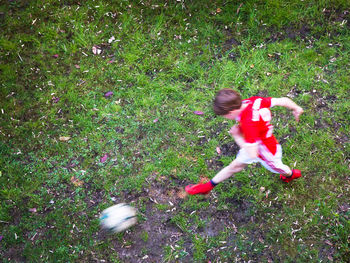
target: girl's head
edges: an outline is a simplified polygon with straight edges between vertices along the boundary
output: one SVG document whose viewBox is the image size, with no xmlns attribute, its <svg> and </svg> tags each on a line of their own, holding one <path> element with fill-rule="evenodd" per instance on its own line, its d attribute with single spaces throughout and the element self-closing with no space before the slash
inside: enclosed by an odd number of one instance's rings
<svg viewBox="0 0 350 263">
<path fill-rule="evenodd" d="M 219 91 L 216 96 L 213 103 L 213 107 L 215 114 L 223 116 L 227 115 L 232 111 L 240 109 L 242 104 L 242 100 L 240 94 L 232 89 L 226 88 Z"/>
</svg>

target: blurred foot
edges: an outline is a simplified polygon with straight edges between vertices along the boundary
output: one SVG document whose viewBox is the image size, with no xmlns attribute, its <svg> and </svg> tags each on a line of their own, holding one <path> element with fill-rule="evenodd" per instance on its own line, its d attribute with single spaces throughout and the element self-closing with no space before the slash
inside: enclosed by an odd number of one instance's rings
<svg viewBox="0 0 350 263">
<path fill-rule="evenodd" d="M 298 178 L 302 176 L 301 173 L 301 171 L 296 169 L 295 169 L 293 170 L 292 171 L 292 175 L 290 176 L 280 175 L 280 178 L 282 181 L 287 183 L 292 181 L 293 180 Z"/>
<path fill-rule="evenodd" d="M 194 185 L 192 184 L 185 187 L 185 190 L 188 194 L 193 195 L 200 194 L 205 195 L 209 193 L 214 187 L 212 183 L 209 180 L 209 182 L 202 184 L 196 184 Z"/>
</svg>

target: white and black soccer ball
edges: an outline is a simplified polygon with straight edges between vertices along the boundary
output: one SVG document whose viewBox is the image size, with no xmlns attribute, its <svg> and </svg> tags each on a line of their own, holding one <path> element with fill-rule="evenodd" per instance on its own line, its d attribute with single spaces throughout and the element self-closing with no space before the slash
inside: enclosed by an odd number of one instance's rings
<svg viewBox="0 0 350 263">
<path fill-rule="evenodd" d="M 115 233 L 123 231 L 129 228 L 137 223 L 137 210 L 133 207 L 129 205 L 124 203 L 120 203 L 120 204 L 115 205 L 103 210 L 100 216 L 100 223 L 101 227 Z"/>
</svg>

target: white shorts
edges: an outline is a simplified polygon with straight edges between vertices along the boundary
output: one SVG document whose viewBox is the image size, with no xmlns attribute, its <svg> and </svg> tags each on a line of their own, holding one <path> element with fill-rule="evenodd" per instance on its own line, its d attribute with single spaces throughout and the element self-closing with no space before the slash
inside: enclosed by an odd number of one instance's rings
<svg viewBox="0 0 350 263">
<path fill-rule="evenodd" d="M 258 144 L 258 149 L 259 157 L 255 158 L 250 158 L 248 154 L 244 148 L 240 149 L 240 150 L 237 155 L 236 160 L 240 162 L 240 163 L 249 164 L 260 162 L 265 168 L 274 173 L 283 174 L 287 174 L 290 172 L 290 168 L 282 163 L 282 149 L 281 145 L 277 144 L 277 149 L 275 154 L 274 155 L 270 152 L 266 146 L 262 144 Z"/>
</svg>

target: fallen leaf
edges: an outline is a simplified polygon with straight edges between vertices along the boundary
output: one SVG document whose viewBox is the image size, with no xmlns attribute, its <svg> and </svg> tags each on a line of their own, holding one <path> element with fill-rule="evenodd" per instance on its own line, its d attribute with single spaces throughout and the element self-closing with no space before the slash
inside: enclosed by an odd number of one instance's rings
<svg viewBox="0 0 350 263">
<path fill-rule="evenodd" d="M 236 14 L 240 13 L 239 12 L 241 7 L 242 7 L 243 3 L 242 2 L 238 8 L 237 7 Z"/>
<path fill-rule="evenodd" d="M 113 94 L 113 92 L 111 91 L 107 92 L 104 94 L 104 98 L 105 96 L 106 98 L 112 96 Z"/>
<path fill-rule="evenodd" d="M 101 156 L 100 162 L 103 163 L 107 160 L 108 156 L 106 153 L 102 158 Z"/>
<path fill-rule="evenodd" d="M 334 246 L 333 245 L 329 240 L 325 240 L 325 243 L 330 246 Z"/>
<path fill-rule="evenodd" d="M 113 35 L 108 41 L 108 43 L 112 43 L 115 39 L 115 37 Z"/>
<path fill-rule="evenodd" d="M 201 111 L 194 111 L 193 113 L 197 115 L 202 115 L 205 114 Z"/>
<path fill-rule="evenodd" d="M 59 139 L 60 141 L 65 142 L 70 140 L 72 138 L 68 136 L 60 136 Z"/>
<path fill-rule="evenodd" d="M 346 205 L 342 205 L 338 207 L 340 208 L 342 212 L 347 212 L 350 208 L 350 207 Z"/>
<path fill-rule="evenodd" d="M 93 54 L 97 55 L 101 54 L 102 51 L 99 46 L 93 46 L 92 49 Z"/>
<path fill-rule="evenodd" d="M 78 187 L 83 185 L 83 181 L 82 181 L 78 179 L 74 176 L 72 176 L 71 179 L 70 179 L 74 186 Z"/>
</svg>

